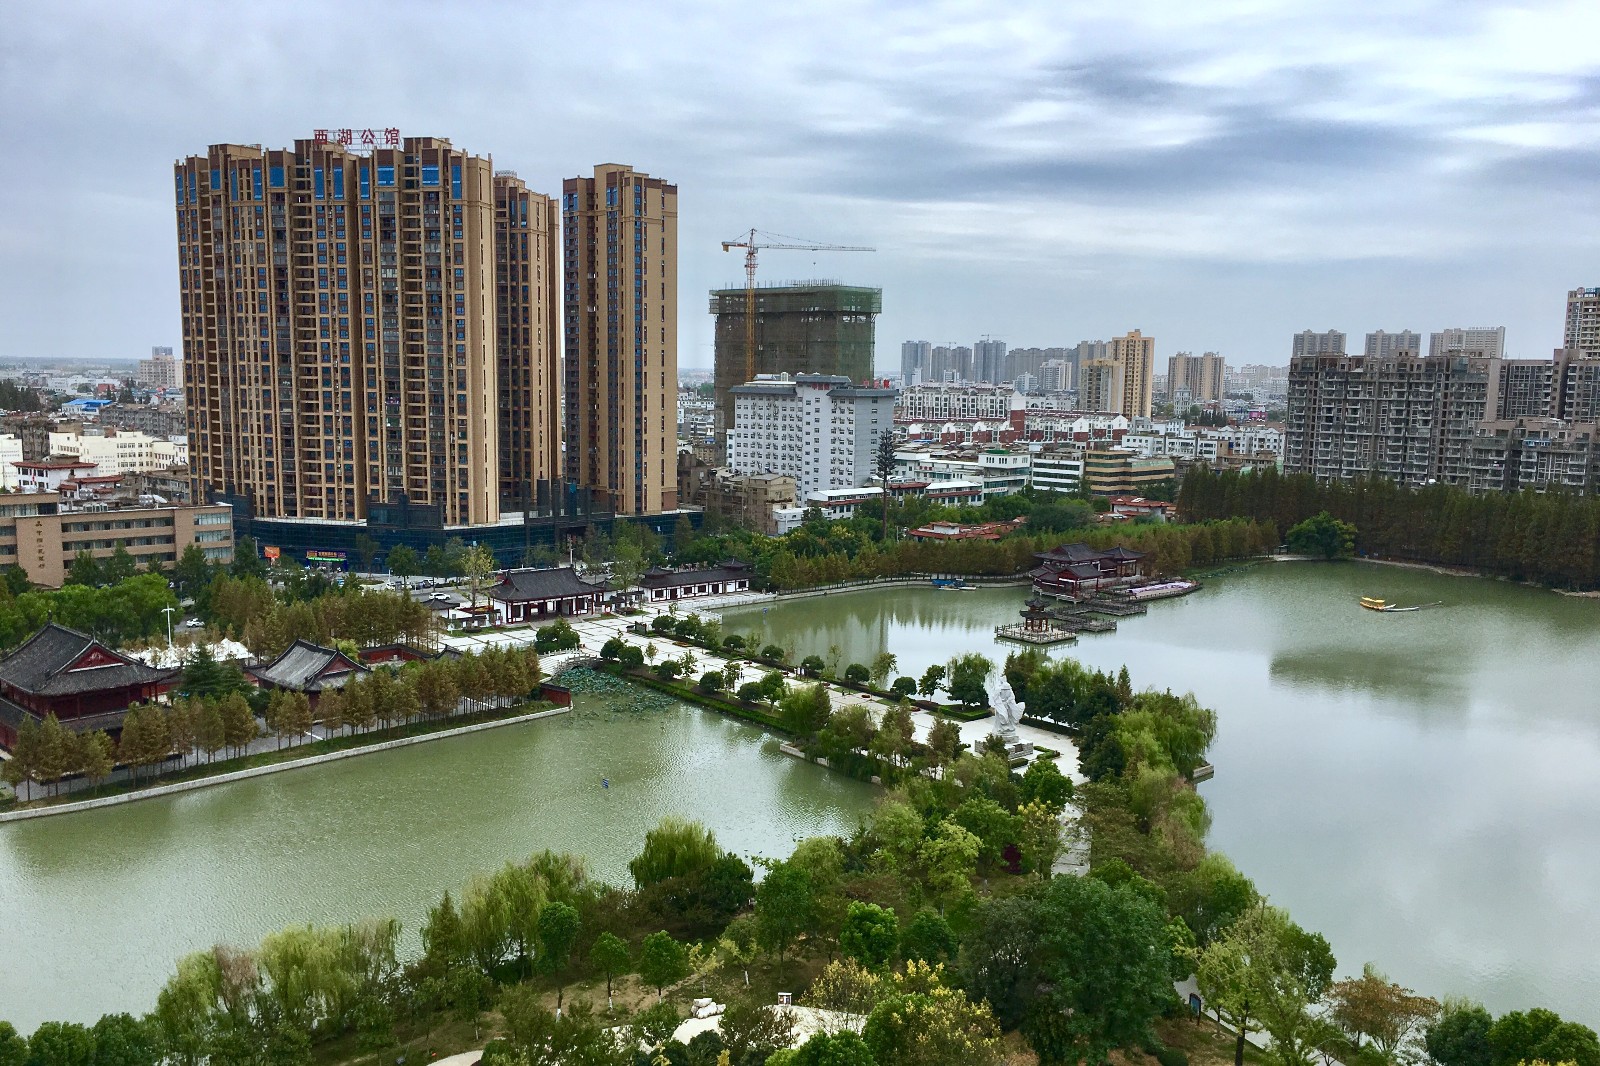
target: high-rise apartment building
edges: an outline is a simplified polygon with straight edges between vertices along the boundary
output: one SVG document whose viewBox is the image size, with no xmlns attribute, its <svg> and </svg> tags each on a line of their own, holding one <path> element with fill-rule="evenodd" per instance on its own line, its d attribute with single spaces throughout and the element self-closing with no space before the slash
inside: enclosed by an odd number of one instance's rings
<svg viewBox="0 0 1600 1066">
<path fill-rule="evenodd" d="M 861 383 L 874 377 L 876 315 L 881 312 L 883 290 L 824 282 L 764 285 L 755 291 L 755 331 L 754 374 L 834 374 Z M 709 310 L 716 316 L 713 429 L 720 446 L 732 421 L 731 389 L 749 380 L 746 321 L 748 292 L 742 288 L 712 291 Z"/>
<path fill-rule="evenodd" d="M 562 386 L 559 340 L 560 334 L 559 205 L 554 198 L 532 191 L 512 171 L 498 171 L 493 178 L 495 226 L 494 230 L 499 489 L 502 508 L 519 512 L 550 504 L 562 476 L 560 399 Z"/>
<path fill-rule="evenodd" d="M 1398 333 L 1391 333 L 1381 330 L 1366 333 L 1364 355 L 1368 358 L 1392 358 L 1407 355 L 1421 355 L 1421 336 L 1410 330 L 1404 330 Z"/>
<path fill-rule="evenodd" d="M 1428 354 L 1432 356 L 1455 355 L 1482 358 L 1504 358 L 1505 327 L 1488 327 L 1454 328 L 1430 333 Z"/>
<path fill-rule="evenodd" d="M 1006 380 L 1006 341 L 987 338 L 976 341 L 973 347 L 972 366 L 972 379 L 979 382 L 996 383 Z"/>
<path fill-rule="evenodd" d="M 932 358 L 932 344 L 927 341 L 904 341 L 902 345 L 901 366 L 901 383 L 903 387 L 919 384 L 930 378 Z"/>
<path fill-rule="evenodd" d="M 195 499 L 227 499 L 255 517 L 354 522 L 378 502 L 425 511 L 436 525 L 494 523 L 501 513 L 496 388 L 495 202 L 490 162 L 433 137 L 398 137 L 367 152 L 319 138 L 297 141 L 289 150 L 223 143 L 174 165 L 187 405 Z"/>
<path fill-rule="evenodd" d="M 1121 368 L 1120 395 L 1113 412 L 1131 417 L 1150 417 L 1152 405 L 1154 354 L 1154 339 L 1143 335 L 1137 328 L 1126 334 L 1113 338 L 1110 344 L 1110 356 Z"/>
<path fill-rule="evenodd" d="M 174 358 L 173 348 L 165 346 L 152 347 L 151 358 L 139 361 L 136 376 L 137 383 L 152 389 L 176 389 L 182 386 L 181 362 Z"/>
<path fill-rule="evenodd" d="M 1318 333 L 1308 329 L 1296 335 L 1293 340 L 1292 357 L 1312 355 L 1343 355 L 1345 351 L 1345 333 L 1335 330 Z"/>
<path fill-rule="evenodd" d="M 801 500 L 815 492 L 863 485 L 875 474 L 875 457 L 880 435 L 893 433 L 895 390 L 857 385 L 841 375 L 764 375 L 733 389 L 734 423 L 729 435 L 728 466 L 740 474 L 779 474 L 795 478 Z"/>
<path fill-rule="evenodd" d="M 1119 409 L 1123 392 L 1123 366 L 1121 362 L 1107 356 L 1086 359 L 1079 368 L 1077 389 L 1079 409 L 1087 412 L 1104 413 L 1123 413 Z"/>
<path fill-rule="evenodd" d="M 1212 351 L 1197 357 L 1187 352 L 1180 352 L 1169 358 L 1167 381 L 1167 395 L 1176 403 L 1180 394 L 1186 394 L 1188 403 L 1207 403 L 1220 402 L 1223 397 L 1226 366 L 1223 357 Z"/>
<path fill-rule="evenodd" d="M 624 165 L 601 164 L 591 177 L 568 178 L 563 187 L 565 416 L 566 474 L 568 482 L 605 502 L 618 514 L 649 514 L 676 509 L 677 273 L 677 187 Z"/>
<path fill-rule="evenodd" d="M 1568 292 L 1563 347 L 1585 358 L 1600 358 L 1600 287 L 1574 289 Z"/>
</svg>

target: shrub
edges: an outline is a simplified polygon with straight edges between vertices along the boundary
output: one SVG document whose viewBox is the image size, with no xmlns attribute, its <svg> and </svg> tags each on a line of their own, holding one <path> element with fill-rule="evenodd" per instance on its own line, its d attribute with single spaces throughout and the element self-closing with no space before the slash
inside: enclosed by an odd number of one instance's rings
<svg viewBox="0 0 1600 1066">
<path fill-rule="evenodd" d="M 763 699 L 765 694 L 762 684 L 758 681 L 750 681 L 742 684 L 738 689 L 736 695 L 739 700 L 752 703 L 759 702 Z"/>
<path fill-rule="evenodd" d="M 579 646 L 580 639 L 577 633 L 565 619 L 560 619 L 551 625 L 541 628 L 536 632 L 534 642 L 535 650 L 541 653 L 571 649 Z"/>
<path fill-rule="evenodd" d="M 820 676 L 826 665 L 821 657 L 813 654 L 805 657 L 800 664 L 800 671 L 804 676 L 811 677 Z"/>
<path fill-rule="evenodd" d="M 618 657 L 621 664 L 629 669 L 636 669 L 642 666 L 644 662 L 644 655 L 642 650 L 632 645 L 626 645 L 621 650 Z"/>
<path fill-rule="evenodd" d="M 917 693 L 917 681 L 909 676 L 902 676 L 895 679 L 891 687 L 891 691 L 898 699 L 909 699 Z"/>
<path fill-rule="evenodd" d="M 701 623 L 698 615 L 690 614 L 678 620 L 673 627 L 673 632 L 681 638 L 688 640 L 698 639 L 701 633 Z"/>
<path fill-rule="evenodd" d="M 760 658 L 777 662 L 781 662 L 785 659 L 786 654 L 783 648 L 777 645 L 769 644 L 762 649 Z"/>
<path fill-rule="evenodd" d="M 659 663 L 654 667 L 654 671 L 658 677 L 665 681 L 672 681 L 676 679 L 682 666 L 678 661 L 669 659 Z"/>
<path fill-rule="evenodd" d="M 844 679 L 851 684 L 860 685 L 866 685 L 870 678 L 870 671 L 866 666 L 858 663 L 850 663 L 844 671 Z"/>
<path fill-rule="evenodd" d="M 746 642 L 744 638 L 736 634 L 733 634 L 726 637 L 722 642 L 724 647 L 731 650 L 741 650 L 746 647 Z"/>
<path fill-rule="evenodd" d="M 652 620 L 651 625 L 652 630 L 659 634 L 664 634 L 673 628 L 674 624 L 674 620 L 670 617 L 666 615 L 658 615 Z"/>
<path fill-rule="evenodd" d="M 1189 1059 L 1185 1052 L 1177 1048 L 1173 1048 L 1163 1045 L 1158 1045 L 1153 1049 L 1153 1054 L 1160 1066 L 1189 1066 Z"/>
<path fill-rule="evenodd" d="M 608 660 L 617 660 L 626 644 L 618 637 L 612 637 L 603 644 L 600 650 L 601 659 Z"/>
<path fill-rule="evenodd" d="M 700 676 L 699 687 L 702 691 L 709 693 L 716 693 L 722 688 L 723 682 L 721 671 L 707 671 Z"/>
</svg>

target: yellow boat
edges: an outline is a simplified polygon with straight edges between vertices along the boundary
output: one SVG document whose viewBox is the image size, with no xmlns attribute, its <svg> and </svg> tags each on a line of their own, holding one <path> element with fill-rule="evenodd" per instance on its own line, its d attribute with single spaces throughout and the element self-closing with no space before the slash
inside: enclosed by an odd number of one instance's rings
<svg viewBox="0 0 1600 1066">
<path fill-rule="evenodd" d="M 1364 596 L 1360 598 L 1360 607 L 1378 611 L 1386 611 L 1391 609 L 1391 605 L 1385 600 L 1381 598 L 1369 597 Z"/>
</svg>

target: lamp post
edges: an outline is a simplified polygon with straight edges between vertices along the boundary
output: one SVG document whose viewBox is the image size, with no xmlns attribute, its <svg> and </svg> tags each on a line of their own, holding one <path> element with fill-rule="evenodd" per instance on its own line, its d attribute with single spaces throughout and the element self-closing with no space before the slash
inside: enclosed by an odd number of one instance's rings
<svg viewBox="0 0 1600 1066">
<path fill-rule="evenodd" d="M 176 608 L 168 606 L 162 609 L 166 617 L 168 638 L 169 652 L 173 643 L 172 620 L 172 614 Z"/>
</svg>

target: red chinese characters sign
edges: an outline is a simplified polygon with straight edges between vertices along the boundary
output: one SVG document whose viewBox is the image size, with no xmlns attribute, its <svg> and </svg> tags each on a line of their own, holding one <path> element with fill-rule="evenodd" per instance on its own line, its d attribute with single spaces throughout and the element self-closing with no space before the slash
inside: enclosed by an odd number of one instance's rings
<svg viewBox="0 0 1600 1066">
<path fill-rule="evenodd" d="M 401 136 L 399 128 L 385 128 L 381 130 L 341 128 L 323 128 L 313 130 L 313 143 L 319 146 L 332 143 L 348 147 L 374 148 L 378 147 L 397 148 L 401 146 Z"/>
</svg>

